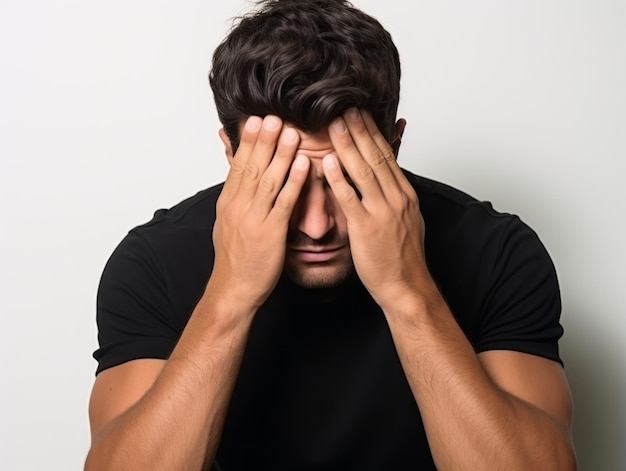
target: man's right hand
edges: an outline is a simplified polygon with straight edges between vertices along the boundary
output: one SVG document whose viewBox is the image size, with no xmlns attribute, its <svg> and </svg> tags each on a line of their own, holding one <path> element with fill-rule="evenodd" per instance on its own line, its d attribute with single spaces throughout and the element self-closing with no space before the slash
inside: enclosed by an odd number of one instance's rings
<svg viewBox="0 0 626 471">
<path fill-rule="evenodd" d="M 310 162 L 305 156 L 295 156 L 299 141 L 299 134 L 295 129 L 284 125 L 278 117 L 269 115 L 264 118 L 253 116 L 248 119 L 242 131 L 240 146 L 231 162 L 231 168 L 217 203 L 217 216 L 213 232 L 215 251 L 215 265 L 207 289 L 222 293 L 228 293 L 228 299 L 253 313 L 267 298 L 275 286 L 283 269 L 288 226 L 290 218 L 308 174 Z"/>
</svg>

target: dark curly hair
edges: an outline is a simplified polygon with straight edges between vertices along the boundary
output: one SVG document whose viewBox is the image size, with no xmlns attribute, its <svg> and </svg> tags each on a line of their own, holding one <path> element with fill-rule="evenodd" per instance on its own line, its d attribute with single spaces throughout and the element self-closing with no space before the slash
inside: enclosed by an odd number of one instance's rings
<svg viewBox="0 0 626 471">
<path fill-rule="evenodd" d="M 378 21 L 354 7 L 346 0 L 265 0 L 258 3 L 258 8 L 249 15 L 242 17 L 215 51 L 209 78 L 220 120 L 235 150 L 239 144 L 239 124 L 249 116 L 273 114 L 307 132 L 316 132 L 348 108 L 354 106 L 370 111 L 381 131 L 388 140 L 392 140 L 400 89 L 400 64 L 398 52 L 390 35 Z"/>
</svg>

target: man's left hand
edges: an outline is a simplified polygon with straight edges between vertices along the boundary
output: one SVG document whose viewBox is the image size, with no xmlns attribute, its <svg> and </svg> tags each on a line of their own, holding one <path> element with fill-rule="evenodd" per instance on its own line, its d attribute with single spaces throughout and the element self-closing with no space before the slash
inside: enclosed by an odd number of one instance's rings
<svg viewBox="0 0 626 471">
<path fill-rule="evenodd" d="M 330 124 L 329 132 L 336 154 L 324 156 L 323 165 L 325 176 L 347 220 L 352 255 L 357 273 L 367 289 L 379 305 L 384 309 L 408 294 L 418 292 L 423 281 L 431 281 L 426 264 L 424 250 L 424 226 L 416 193 L 398 165 L 394 151 L 378 129 L 371 115 L 367 112 L 352 108 Z M 405 126 L 402 120 L 400 127 Z"/>
</svg>

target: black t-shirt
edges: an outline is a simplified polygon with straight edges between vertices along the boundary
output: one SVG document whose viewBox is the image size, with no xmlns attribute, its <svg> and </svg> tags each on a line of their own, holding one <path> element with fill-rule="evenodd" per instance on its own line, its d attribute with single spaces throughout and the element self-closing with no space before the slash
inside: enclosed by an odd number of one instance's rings
<svg viewBox="0 0 626 471">
<path fill-rule="evenodd" d="M 384 315 L 355 275 L 332 303 L 322 303 L 309 291 L 298 288 L 283 278 L 255 317 L 216 459 L 224 471 L 260 469 L 283 470 L 374 470 L 435 469 L 417 405 L 402 370 Z M 561 337 L 559 289 L 553 264 L 535 233 L 516 216 L 495 212 L 489 203 L 480 202 L 454 188 L 405 172 L 418 195 L 426 229 L 425 247 L 429 268 L 456 319 L 477 352 L 499 349 L 527 352 L 560 362 L 557 340 Z M 214 254 L 211 235 L 215 216 L 215 204 L 222 185 L 206 189 L 169 210 L 159 210 L 151 221 L 130 231 L 114 252 L 105 268 L 98 293 L 97 312 L 100 348 L 93 355 L 99 361 L 98 372 L 130 360 L 142 358 L 168 358 L 202 294 L 212 270 Z"/>
</svg>

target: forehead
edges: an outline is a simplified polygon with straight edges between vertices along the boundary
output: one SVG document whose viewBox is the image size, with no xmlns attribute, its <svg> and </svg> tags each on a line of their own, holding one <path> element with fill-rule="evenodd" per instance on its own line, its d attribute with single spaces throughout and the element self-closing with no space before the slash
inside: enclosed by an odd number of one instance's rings
<svg viewBox="0 0 626 471">
<path fill-rule="evenodd" d="M 308 133 L 296 128 L 300 135 L 300 142 L 298 148 L 301 151 L 307 151 L 312 154 L 308 157 L 316 158 L 317 157 L 321 158 L 328 153 L 334 150 L 332 142 L 327 129 L 325 128 L 315 133 Z"/>
<path fill-rule="evenodd" d="M 314 133 L 310 133 L 296 127 L 290 123 L 286 122 L 284 126 L 294 129 L 300 134 L 300 141 L 298 147 L 298 151 L 310 158 L 314 159 L 318 158 L 321 159 L 329 153 L 334 151 L 334 149 L 326 126 Z M 240 135 L 243 130 L 246 120 L 242 120 L 239 127 Z"/>
</svg>

